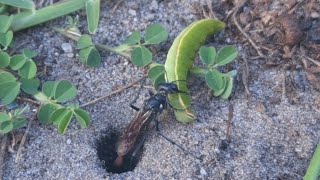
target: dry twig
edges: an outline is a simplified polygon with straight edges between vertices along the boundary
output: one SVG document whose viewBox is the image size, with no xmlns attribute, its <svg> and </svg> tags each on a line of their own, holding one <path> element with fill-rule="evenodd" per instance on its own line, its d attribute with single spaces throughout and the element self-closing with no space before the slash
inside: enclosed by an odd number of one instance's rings
<svg viewBox="0 0 320 180">
<path fill-rule="evenodd" d="M 6 154 L 7 145 L 8 139 L 7 134 L 3 134 L 5 135 L 0 135 L 2 136 L 1 138 L 1 142 L 0 157 L 0 180 L 4 179 L 3 178 L 3 175 L 4 161 Z"/>
<path fill-rule="evenodd" d="M 228 110 L 229 108 L 228 117 L 227 125 L 226 136 L 227 140 L 230 141 L 231 139 L 231 129 L 233 116 L 234 108 L 233 110 L 233 106 L 234 105 L 230 104 Z"/>
<path fill-rule="evenodd" d="M 22 149 L 25 143 L 27 135 L 29 131 L 33 121 L 36 117 L 38 112 L 36 111 L 31 119 L 29 120 L 27 128 L 23 136 L 19 145 L 19 146 L 16 157 L 15 162 L 18 163 L 20 161 L 22 152 Z"/>
<path fill-rule="evenodd" d="M 242 74 L 242 81 L 244 85 L 246 93 L 246 96 L 248 100 L 248 96 L 249 98 L 251 94 L 248 86 L 249 69 L 248 65 L 248 61 L 245 56 L 242 56 L 242 58 L 244 62 L 244 67 L 241 69 L 243 69 Z"/>
<path fill-rule="evenodd" d="M 242 5 L 242 4 L 238 6 L 237 6 L 233 13 L 232 18 L 234 23 L 238 29 L 247 39 L 254 48 L 260 57 L 265 58 L 265 57 L 261 51 L 260 52 L 260 48 L 250 37 L 242 28 L 239 23 L 236 17 L 237 13 L 238 13 L 239 9 Z"/>
<path fill-rule="evenodd" d="M 80 106 L 80 107 L 84 107 L 95 103 L 101 100 L 111 96 L 115 94 L 119 93 L 131 87 L 137 83 L 145 79 L 147 77 L 146 75 L 141 78 L 121 88 L 115 91 L 113 91 L 103 96 L 88 102 Z"/>
</svg>

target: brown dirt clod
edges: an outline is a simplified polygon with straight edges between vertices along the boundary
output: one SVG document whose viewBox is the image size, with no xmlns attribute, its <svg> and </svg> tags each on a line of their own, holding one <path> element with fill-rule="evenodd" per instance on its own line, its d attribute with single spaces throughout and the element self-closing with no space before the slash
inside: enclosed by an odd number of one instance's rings
<svg viewBox="0 0 320 180">
<path fill-rule="evenodd" d="M 290 46 L 294 45 L 298 43 L 303 39 L 304 35 L 299 25 L 299 20 L 294 17 L 294 16 L 286 14 L 283 15 L 281 15 L 277 20 L 278 25 L 279 24 L 283 34 L 282 33 L 281 41 L 284 45 L 288 45 Z"/>
</svg>

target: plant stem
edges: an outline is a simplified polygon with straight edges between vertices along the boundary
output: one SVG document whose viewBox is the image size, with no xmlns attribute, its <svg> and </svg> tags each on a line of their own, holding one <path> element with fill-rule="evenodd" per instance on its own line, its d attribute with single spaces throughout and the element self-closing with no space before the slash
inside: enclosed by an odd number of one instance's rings
<svg viewBox="0 0 320 180">
<path fill-rule="evenodd" d="M 130 59 L 130 54 L 125 52 L 123 52 L 116 50 L 116 48 L 109 46 L 97 43 L 94 43 L 94 44 L 97 48 L 101 50 L 110 51 L 125 57 Z M 79 34 L 75 34 L 68 31 L 60 28 L 56 28 L 54 27 L 53 29 L 62 35 L 75 41 L 78 41 L 80 37 L 80 35 Z"/>
<path fill-rule="evenodd" d="M 191 73 L 197 76 L 201 77 L 205 77 L 206 74 L 208 70 L 206 69 L 201 68 L 197 67 L 194 67 L 190 69 L 190 73 Z"/>
<path fill-rule="evenodd" d="M 85 2 L 88 0 L 69 0 L 67 1 L 60 2 L 54 4 L 35 11 L 33 12 L 29 11 L 25 11 L 14 15 L 13 21 L 11 25 L 11 29 L 14 31 L 17 31 L 42 23 L 73 12 L 83 8 L 85 7 Z"/>
<path fill-rule="evenodd" d="M 319 143 L 315 151 L 308 168 L 306 173 L 303 179 L 306 180 L 317 180 L 317 179 L 320 174 L 320 145 Z"/>
</svg>

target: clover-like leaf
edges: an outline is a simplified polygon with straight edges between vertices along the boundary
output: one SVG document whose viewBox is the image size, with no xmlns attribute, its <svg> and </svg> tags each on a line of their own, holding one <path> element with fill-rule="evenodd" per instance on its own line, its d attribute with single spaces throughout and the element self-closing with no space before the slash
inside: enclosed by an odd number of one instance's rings
<svg viewBox="0 0 320 180">
<path fill-rule="evenodd" d="M 57 108 L 58 110 L 58 106 L 55 104 L 51 104 L 49 103 L 41 106 L 37 115 L 38 118 L 40 122 L 44 124 L 51 123 L 53 122 L 51 121 L 50 120 L 50 116 Z"/>
<path fill-rule="evenodd" d="M 99 22 L 100 8 L 100 0 L 87 0 L 85 3 L 87 18 L 88 27 L 88 31 L 92 34 L 94 34 L 95 33 Z"/>
<path fill-rule="evenodd" d="M 211 89 L 215 91 L 219 91 L 219 90 L 223 89 L 223 87 L 225 79 L 223 75 L 221 73 L 214 69 L 211 70 L 206 73 L 205 78 L 207 84 Z"/>
<path fill-rule="evenodd" d="M 9 82 L 15 82 L 16 80 L 16 79 L 11 73 L 4 71 L 0 71 L 0 86 L 2 83 Z"/>
<path fill-rule="evenodd" d="M 162 83 L 165 83 L 165 69 L 163 65 L 159 64 L 151 64 L 149 69 L 148 71 L 148 75 L 149 79 L 151 79 L 153 83 L 154 87 L 158 88 L 157 87 Z"/>
<path fill-rule="evenodd" d="M 218 96 L 219 96 L 224 92 L 227 85 L 227 81 L 225 76 L 224 78 L 223 85 L 221 89 L 217 91 L 214 91 L 213 89 L 213 95 L 217 97 Z"/>
<path fill-rule="evenodd" d="M 90 46 L 93 46 L 92 40 L 90 36 L 86 34 L 85 34 L 81 36 L 77 42 L 76 48 L 78 49 L 82 49 L 86 48 Z"/>
<path fill-rule="evenodd" d="M 3 133 L 7 133 L 13 130 L 13 124 L 11 120 L 10 121 L 6 121 L 1 123 L 0 126 L 0 132 Z"/>
<path fill-rule="evenodd" d="M 227 84 L 224 91 L 219 97 L 222 99 L 228 99 L 232 93 L 233 87 L 233 79 L 234 78 L 230 77 L 228 78 L 227 79 Z"/>
<path fill-rule="evenodd" d="M 10 57 L 8 53 L 4 52 L 0 52 L 0 68 L 4 68 L 7 67 L 10 63 Z"/>
<path fill-rule="evenodd" d="M 81 49 L 79 54 L 80 60 L 83 63 L 89 66 L 90 67 L 98 67 L 100 65 L 101 61 L 101 57 L 98 51 L 95 47 L 91 46 L 90 47 L 83 49 Z"/>
<path fill-rule="evenodd" d="M 220 66 L 225 65 L 233 61 L 237 57 L 238 53 L 236 48 L 232 46 L 226 46 L 224 47 L 218 51 L 216 61 L 215 63 Z"/>
<path fill-rule="evenodd" d="M 59 102 L 64 102 L 73 99 L 76 95 L 77 90 L 73 84 L 67 80 L 61 80 L 63 81 L 59 81 L 57 84 L 54 95 L 54 99 L 58 101 Z"/>
<path fill-rule="evenodd" d="M 132 33 L 132 34 L 128 36 L 126 40 L 125 39 L 124 44 L 132 45 L 137 44 L 141 41 L 141 37 L 140 32 L 136 31 L 135 31 L 133 32 Z"/>
<path fill-rule="evenodd" d="M 26 62 L 27 58 L 24 55 L 20 54 L 19 55 L 15 55 L 11 57 L 10 62 L 10 66 L 12 70 L 18 70 L 23 67 L 23 66 Z"/>
<path fill-rule="evenodd" d="M 29 94 L 33 95 L 38 92 L 38 89 L 40 85 L 40 80 L 38 78 L 34 78 L 30 79 L 21 78 L 20 80 L 21 84 L 21 89 L 25 92 Z"/>
<path fill-rule="evenodd" d="M 56 89 L 57 82 L 53 81 L 46 81 L 42 86 L 42 90 L 43 94 L 47 96 L 48 97 L 53 97 L 54 95 L 54 93 Z"/>
<path fill-rule="evenodd" d="M 67 108 L 60 108 L 51 113 L 50 118 L 49 118 L 51 122 L 52 122 L 58 127 L 58 131 L 60 134 L 64 134 L 65 133 L 70 122 L 72 118 L 72 114 L 73 114 L 71 110 Z"/>
<path fill-rule="evenodd" d="M 150 50 L 144 47 L 138 47 L 136 48 L 132 51 L 131 58 L 133 64 L 139 67 L 143 67 L 151 63 L 152 61 L 152 54 Z"/>
<path fill-rule="evenodd" d="M 90 121 L 90 116 L 87 112 L 82 109 L 78 108 L 77 108 L 73 110 L 75 116 L 77 120 L 81 127 L 81 128 L 85 128 L 89 125 Z"/>
<path fill-rule="evenodd" d="M 12 41 L 13 37 L 13 33 L 12 31 L 8 31 L 4 33 L 0 33 L 0 44 L 4 46 L 4 47 L 8 47 Z"/>
<path fill-rule="evenodd" d="M 0 112 L 0 123 L 10 120 L 10 116 L 6 113 L 2 112 Z"/>
<path fill-rule="evenodd" d="M 11 25 L 13 18 L 13 16 L 1 15 L 0 16 L 0 33 L 4 33 L 7 32 Z"/>
<path fill-rule="evenodd" d="M 21 118 L 14 118 L 12 121 L 13 125 L 13 129 L 18 129 L 26 125 L 28 121 L 24 118 L 20 117 Z"/>
<path fill-rule="evenodd" d="M 37 52 L 36 51 L 32 51 L 26 48 L 24 49 L 23 50 L 23 55 L 27 58 L 25 59 L 30 59 L 36 56 L 37 56 Z"/>
<path fill-rule="evenodd" d="M 168 39 L 168 34 L 164 27 L 163 27 L 159 24 L 153 24 L 149 26 L 148 26 L 146 30 L 146 33 L 144 38 L 145 42 L 145 44 L 158 44 Z"/>
<path fill-rule="evenodd" d="M 23 67 L 19 69 L 18 74 L 23 78 L 29 79 L 34 77 L 35 76 L 37 71 L 37 67 L 34 61 L 33 60 L 29 60 L 22 66 Z"/>
<path fill-rule="evenodd" d="M 214 61 L 216 57 L 216 49 L 214 47 L 210 47 L 202 46 L 199 51 L 199 53 L 200 57 L 204 64 L 209 65 L 210 65 L 214 64 Z"/>
<path fill-rule="evenodd" d="M 20 83 L 16 82 L 7 82 L 0 84 L 0 98 L 2 103 L 6 105 L 9 104 L 14 101 L 14 100 L 17 96 L 20 91 Z"/>
</svg>

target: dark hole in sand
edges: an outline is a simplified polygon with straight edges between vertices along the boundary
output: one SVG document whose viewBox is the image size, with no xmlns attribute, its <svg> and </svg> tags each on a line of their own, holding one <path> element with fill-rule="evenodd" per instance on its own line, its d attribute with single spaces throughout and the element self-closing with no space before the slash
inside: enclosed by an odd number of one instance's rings
<svg viewBox="0 0 320 180">
<path fill-rule="evenodd" d="M 132 171 L 136 166 L 137 165 L 142 153 L 142 147 L 140 151 L 139 151 L 135 157 L 133 157 L 129 154 L 124 157 L 124 162 L 123 166 L 119 167 L 115 166 L 114 162 L 117 157 L 117 153 L 115 147 L 118 137 L 120 133 L 116 130 L 112 129 L 98 139 L 96 143 L 97 154 L 99 159 L 104 163 L 104 166 L 107 172 L 116 173 L 121 173 L 129 171 Z"/>
</svg>

